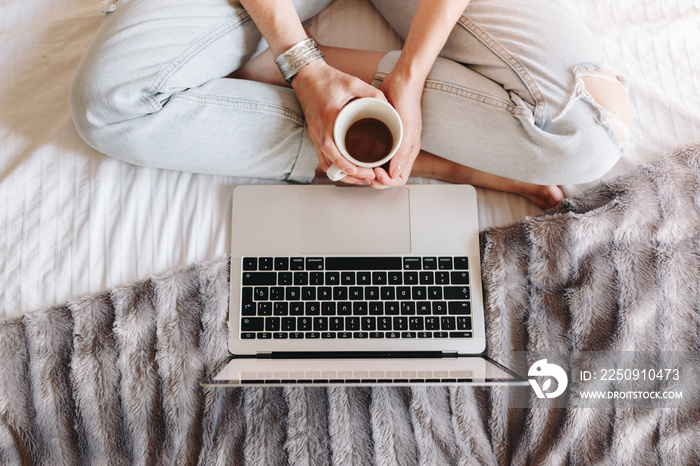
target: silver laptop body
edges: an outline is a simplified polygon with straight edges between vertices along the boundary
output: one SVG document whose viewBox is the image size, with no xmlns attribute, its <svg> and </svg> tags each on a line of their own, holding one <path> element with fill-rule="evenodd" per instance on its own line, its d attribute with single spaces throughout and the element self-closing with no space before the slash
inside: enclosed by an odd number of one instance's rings
<svg viewBox="0 0 700 466">
<path fill-rule="evenodd" d="M 467 185 L 414 185 L 384 190 L 367 188 L 308 185 L 244 185 L 234 189 L 233 201 L 229 328 L 229 360 L 203 383 L 230 386 L 252 385 L 397 384 L 464 383 L 479 384 L 528 383 L 514 372 L 481 355 L 485 348 L 485 331 L 481 279 L 478 218 L 475 188 Z"/>
</svg>

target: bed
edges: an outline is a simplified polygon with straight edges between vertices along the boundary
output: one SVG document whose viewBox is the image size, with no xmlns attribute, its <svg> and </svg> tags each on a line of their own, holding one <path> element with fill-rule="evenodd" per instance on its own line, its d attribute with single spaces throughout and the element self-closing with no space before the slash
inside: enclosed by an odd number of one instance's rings
<svg viewBox="0 0 700 466">
<path fill-rule="evenodd" d="M 7 1 L 0 6 L 0 138 L 0 316 L 18 315 L 157 274 L 172 268 L 228 253 L 231 193 L 236 184 L 263 181 L 182 173 L 132 166 L 94 151 L 78 137 L 70 116 L 67 96 L 72 74 L 100 22 L 102 6 L 95 0 L 68 0 L 58 3 L 47 0 Z M 697 52 L 700 48 L 700 4 L 697 0 L 593 2 L 573 0 L 577 9 L 601 41 L 614 69 L 629 79 L 634 125 L 633 148 L 609 176 L 616 175 L 678 146 L 700 138 L 700 73 Z M 338 0 L 307 25 L 326 44 L 381 50 L 399 49 L 400 40 L 366 0 Z M 481 227 L 502 225 L 541 211 L 520 197 L 479 189 Z M 429 180 L 411 180 L 419 184 Z"/>
</svg>

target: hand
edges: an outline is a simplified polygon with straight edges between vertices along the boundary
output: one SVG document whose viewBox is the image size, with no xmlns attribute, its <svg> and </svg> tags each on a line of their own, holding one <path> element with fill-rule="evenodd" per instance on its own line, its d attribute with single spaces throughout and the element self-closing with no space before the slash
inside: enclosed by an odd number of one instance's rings
<svg viewBox="0 0 700 466">
<path fill-rule="evenodd" d="M 308 132 L 316 149 L 320 167 L 325 173 L 332 163 L 349 175 L 342 179 L 343 182 L 353 184 L 365 184 L 375 179 L 375 173 L 372 169 L 357 167 L 342 156 L 338 150 L 333 138 L 333 126 L 337 115 L 342 107 L 355 98 L 366 97 L 373 97 L 386 100 L 382 92 L 359 79 L 341 72 L 327 64 L 322 60 L 316 60 L 302 69 L 292 81 L 292 85 L 297 95 L 306 119 Z"/>
<path fill-rule="evenodd" d="M 404 185 L 407 181 L 421 146 L 421 132 L 422 128 L 421 101 L 423 86 L 423 81 L 411 80 L 395 70 L 386 77 L 381 87 L 387 99 L 394 107 L 401 117 L 403 128 L 403 137 L 401 145 L 396 154 L 391 160 L 388 172 L 380 167 L 374 169 L 376 179 L 370 183 L 372 187 L 379 189 L 394 186 Z"/>
</svg>

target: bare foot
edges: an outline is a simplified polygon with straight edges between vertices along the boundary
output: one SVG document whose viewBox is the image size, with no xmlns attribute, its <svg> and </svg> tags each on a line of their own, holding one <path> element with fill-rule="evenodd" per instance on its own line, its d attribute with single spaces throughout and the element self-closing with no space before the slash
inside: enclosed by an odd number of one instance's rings
<svg viewBox="0 0 700 466">
<path fill-rule="evenodd" d="M 523 196 L 544 210 L 557 206 L 565 196 L 562 191 L 557 185 L 537 185 L 495 175 L 453 162 L 423 151 L 421 151 L 415 162 L 411 174 L 415 176 L 428 177 L 450 182 L 468 184 L 485 188 L 518 194 Z"/>
</svg>

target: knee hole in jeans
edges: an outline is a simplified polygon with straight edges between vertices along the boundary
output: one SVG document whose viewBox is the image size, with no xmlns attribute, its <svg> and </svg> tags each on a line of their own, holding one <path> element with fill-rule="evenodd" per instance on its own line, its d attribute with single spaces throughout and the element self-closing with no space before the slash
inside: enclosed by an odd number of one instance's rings
<svg viewBox="0 0 700 466">
<path fill-rule="evenodd" d="M 583 100 L 589 103 L 597 112 L 597 121 L 602 124 L 613 134 L 620 144 L 625 144 L 629 141 L 631 134 L 631 117 L 628 94 L 626 88 L 617 76 L 609 70 L 589 69 L 575 70 L 575 88 L 571 97 L 565 108 L 554 120 L 555 121 L 562 117 L 571 107 L 576 100 Z"/>
</svg>

